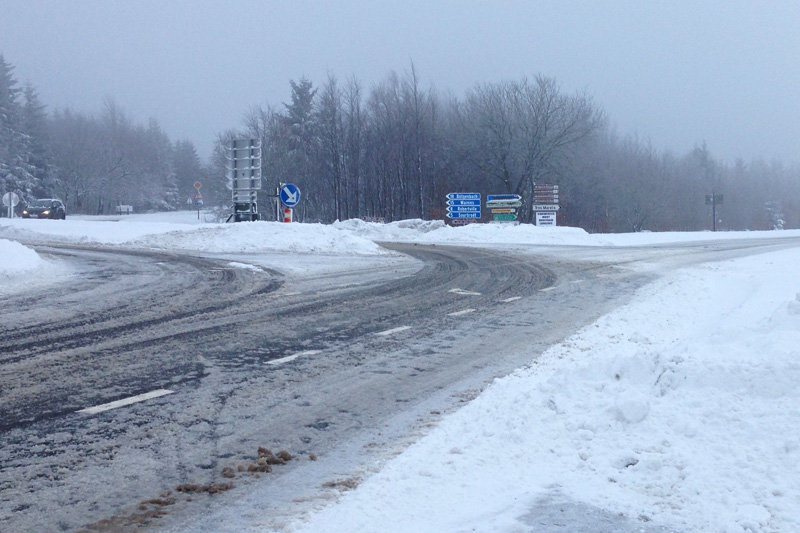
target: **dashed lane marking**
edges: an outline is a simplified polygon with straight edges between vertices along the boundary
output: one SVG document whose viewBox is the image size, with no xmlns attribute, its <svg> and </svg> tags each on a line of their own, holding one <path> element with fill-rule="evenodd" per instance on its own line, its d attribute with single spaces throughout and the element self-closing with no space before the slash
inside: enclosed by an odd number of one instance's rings
<svg viewBox="0 0 800 533">
<path fill-rule="evenodd" d="M 402 327 L 398 327 L 380 332 L 376 333 L 375 334 L 375 335 L 382 336 L 387 336 L 396 333 L 411 329 L 411 326 L 400 326 Z"/>
<path fill-rule="evenodd" d="M 473 312 L 477 310 L 471 308 L 447 314 L 449 315 L 448 316 L 454 317 L 458 316 L 462 316 Z"/>
<path fill-rule="evenodd" d="M 514 296 L 516 297 L 512 297 L 502 300 L 501 301 L 501 302 L 506 303 L 508 303 L 519 300 L 523 297 L 520 296 Z"/>
<path fill-rule="evenodd" d="M 266 363 L 270 365 L 277 365 L 285 363 L 290 362 L 300 357 L 305 356 L 315 355 L 321 353 L 321 350 L 307 350 L 305 351 L 299 352 L 293 355 L 278 359 L 267 361 Z"/>
<path fill-rule="evenodd" d="M 449 292 L 460 295 L 467 296 L 480 296 L 481 294 L 482 293 L 470 291 L 458 288 L 454 288 L 449 290 Z"/>
<path fill-rule="evenodd" d="M 540 292 L 546 292 L 551 291 L 557 288 L 555 287 L 557 286 L 552 286 L 540 290 Z"/>
<path fill-rule="evenodd" d="M 155 398 L 173 393 L 175 391 L 164 389 L 157 390 L 108 403 L 83 409 L 78 411 L 80 413 L 95 414 L 136 403 Z"/>
</svg>

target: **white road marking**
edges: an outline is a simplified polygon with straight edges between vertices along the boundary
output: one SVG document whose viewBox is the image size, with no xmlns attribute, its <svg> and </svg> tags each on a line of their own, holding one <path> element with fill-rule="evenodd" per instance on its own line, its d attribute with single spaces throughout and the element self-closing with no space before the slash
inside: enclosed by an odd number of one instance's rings
<svg viewBox="0 0 800 533">
<path fill-rule="evenodd" d="M 78 411 L 79 413 L 94 414 L 144 401 L 173 393 L 175 391 L 164 389 L 160 389 L 154 391 L 100 405 L 83 409 Z"/>
<path fill-rule="evenodd" d="M 552 286 L 540 290 L 540 292 L 545 292 L 550 291 L 556 289 L 556 286 Z"/>
<path fill-rule="evenodd" d="M 500 301 L 504 303 L 509 303 L 520 299 L 523 297 L 517 296 L 513 297 L 512 297 L 502 300 Z"/>
<path fill-rule="evenodd" d="M 399 327 L 380 332 L 374 334 L 377 335 L 382 336 L 386 336 L 403 331 L 410 329 L 411 329 L 411 326 L 403 326 Z"/>
<path fill-rule="evenodd" d="M 469 308 L 463 310 L 451 313 L 447 315 L 453 317 L 465 315 L 473 312 L 477 310 Z"/>
<path fill-rule="evenodd" d="M 479 296 L 482 294 L 481 293 L 469 291 L 463 289 L 457 288 L 453 288 L 455 289 L 450 289 L 449 292 L 460 295 L 467 296 Z"/>
<path fill-rule="evenodd" d="M 234 262 L 229 262 L 228 264 L 232 267 L 251 270 L 259 272 L 263 272 L 263 269 L 258 267 L 254 265 L 244 263 Z"/>
<path fill-rule="evenodd" d="M 285 363 L 290 362 L 302 356 L 306 356 L 315 355 L 322 352 L 319 350 L 308 350 L 306 351 L 299 352 L 293 355 L 278 359 L 267 361 L 267 364 L 272 365 L 277 365 Z"/>
<path fill-rule="evenodd" d="M 585 281 L 586 280 L 581 279 L 579 280 L 575 280 L 571 282 L 573 283 L 581 283 Z"/>
</svg>

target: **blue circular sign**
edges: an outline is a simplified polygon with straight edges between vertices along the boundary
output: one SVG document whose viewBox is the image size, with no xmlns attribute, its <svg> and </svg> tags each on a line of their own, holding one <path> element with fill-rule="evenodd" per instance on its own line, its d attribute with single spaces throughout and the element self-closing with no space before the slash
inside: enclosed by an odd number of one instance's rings
<svg viewBox="0 0 800 533">
<path fill-rule="evenodd" d="M 299 203 L 300 197 L 300 192 L 297 186 L 293 184 L 285 184 L 281 187 L 279 196 L 281 201 L 284 206 L 289 207 L 293 207 Z"/>
</svg>

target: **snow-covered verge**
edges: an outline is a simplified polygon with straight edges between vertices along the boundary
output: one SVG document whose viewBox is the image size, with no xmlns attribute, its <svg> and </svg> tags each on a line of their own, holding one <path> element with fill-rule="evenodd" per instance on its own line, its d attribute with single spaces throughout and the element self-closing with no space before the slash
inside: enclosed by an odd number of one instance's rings
<svg viewBox="0 0 800 533">
<path fill-rule="evenodd" d="M 491 246 L 495 245 L 590 246 L 634 246 L 709 240 L 798 236 L 800 230 L 764 232 L 733 232 L 723 233 L 701 232 L 640 233 L 632 234 L 589 234 L 582 229 L 566 227 L 542 228 L 530 225 L 473 224 L 462 227 L 450 227 L 439 221 L 407 220 L 386 224 L 367 223 L 360 220 L 347 220 L 330 225 L 265 222 L 223 224 L 206 222 L 206 216 L 198 219 L 195 211 L 174 212 L 111 217 L 71 216 L 65 221 L 17 219 L 0 218 L 0 239 L 111 245 L 138 248 L 185 251 L 212 254 L 259 254 L 284 253 L 310 256 L 377 257 L 389 254 L 375 242 L 411 242 L 443 244 Z M 21 255 L 20 248 L 0 250 L 0 276 L 18 275 L 24 272 L 26 277 L 35 276 L 46 265 L 32 263 Z"/>
<path fill-rule="evenodd" d="M 42 260 L 36 252 L 29 248 L 24 246 L 17 242 L 4 239 L 0 239 L 0 255 L 3 259 L 0 263 L 0 279 L 22 274 L 34 270 L 40 266 Z"/>
<path fill-rule="evenodd" d="M 550 350 L 531 365 L 493 383 L 477 399 L 445 419 L 435 430 L 390 462 L 355 491 L 345 493 L 338 504 L 327 507 L 293 529 L 298 532 L 535 531 L 524 517 L 535 517 L 537 504 L 553 494 L 627 516 L 643 525 L 668 527 L 672 531 L 757 532 L 800 532 L 800 279 L 796 274 L 800 249 L 680 271 L 642 290 L 634 302 L 606 316 Z"/>
</svg>

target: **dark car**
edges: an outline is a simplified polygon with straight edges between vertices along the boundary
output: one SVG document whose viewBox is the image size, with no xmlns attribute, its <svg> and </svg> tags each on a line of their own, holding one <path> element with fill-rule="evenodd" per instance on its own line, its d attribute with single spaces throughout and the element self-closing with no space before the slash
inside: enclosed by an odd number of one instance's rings
<svg viewBox="0 0 800 533">
<path fill-rule="evenodd" d="M 22 218 L 29 218 L 60 219 L 63 220 L 66 218 L 66 208 L 63 202 L 58 199 L 38 199 L 29 203 L 26 208 L 22 211 Z"/>
</svg>

